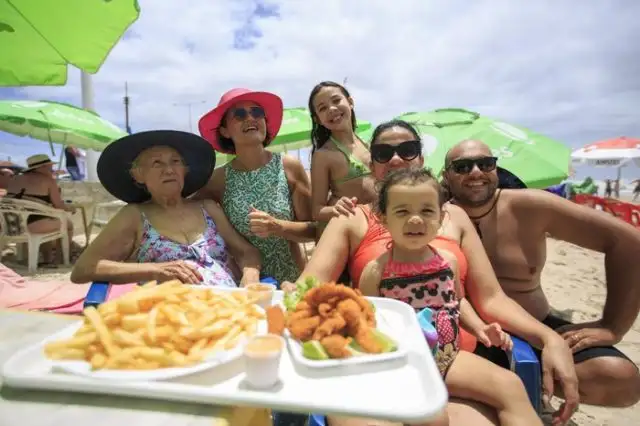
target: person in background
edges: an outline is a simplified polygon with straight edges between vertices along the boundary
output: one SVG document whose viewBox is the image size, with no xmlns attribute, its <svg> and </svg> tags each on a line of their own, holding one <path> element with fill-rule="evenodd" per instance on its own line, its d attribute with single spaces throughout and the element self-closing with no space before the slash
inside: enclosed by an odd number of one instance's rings
<svg viewBox="0 0 640 426">
<path fill-rule="evenodd" d="M 312 120 L 311 140 L 313 145 L 311 167 L 312 213 L 314 219 L 325 224 L 334 216 L 354 214 L 356 204 L 367 204 L 375 198 L 374 183 L 369 169 L 370 155 L 368 145 L 355 134 L 357 124 L 353 100 L 345 87 L 335 82 L 325 81 L 316 85 L 311 92 L 308 105 Z"/>
<path fill-rule="evenodd" d="M 610 179 L 606 179 L 605 182 L 604 198 L 611 198 L 612 194 L 612 183 Z"/>
<path fill-rule="evenodd" d="M 207 183 L 215 167 L 215 156 L 212 148 L 204 139 L 190 133 L 165 130 L 158 130 L 129 135 L 111 143 L 101 154 L 97 167 L 98 176 L 105 189 L 117 198 L 128 203 L 109 222 L 76 262 L 70 278 L 75 283 L 102 281 L 118 284 L 156 280 L 160 282 L 176 279 L 188 284 L 201 284 L 211 286 L 234 287 L 259 281 L 261 261 L 258 251 L 235 231 L 218 204 L 210 200 L 197 201 L 187 198 Z"/>
<path fill-rule="evenodd" d="M 61 197 L 61 190 L 56 181 L 53 169 L 54 163 L 46 154 L 37 154 L 27 158 L 27 168 L 23 169 L 21 173 L 14 176 L 9 182 L 7 189 L 7 197 L 38 202 L 74 214 L 75 208 L 65 205 Z M 27 227 L 31 233 L 46 234 L 60 230 L 60 220 L 45 216 L 33 214 L 27 218 Z M 53 267 L 57 264 L 56 247 L 58 241 L 42 244 L 43 266 Z M 80 248 L 71 244 L 73 236 L 73 223 L 68 219 L 67 226 L 72 256 L 77 254 Z"/>
<path fill-rule="evenodd" d="M 73 181 L 80 181 L 84 179 L 84 176 L 79 165 L 79 158 L 85 156 L 80 151 L 80 150 L 71 145 L 67 145 L 64 150 L 66 169 L 69 174 L 70 174 Z"/>
<path fill-rule="evenodd" d="M 476 140 L 466 140 L 451 148 L 445 159 L 444 182 L 452 198 L 451 202 L 462 208 L 473 222 L 503 290 L 530 314 L 563 337 L 572 350 L 578 378 L 581 401 L 588 404 L 615 407 L 627 407 L 640 401 L 640 375 L 637 366 L 626 356 L 614 347 L 630 329 L 640 310 L 640 265 L 638 258 L 640 251 L 640 233 L 633 226 L 610 215 L 587 208 L 542 190 L 530 189 L 511 190 L 498 188 L 497 161 L 486 144 Z M 574 324 L 552 314 L 550 305 L 541 285 L 541 275 L 546 259 L 546 242 L 547 236 L 572 243 L 582 247 L 604 253 L 607 294 L 601 318 L 589 322 Z M 476 353 L 508 368 L 504 351 L 478 346 Z M 537 353 L 544 365 L 544 357 Z"/>
<path fill-rule="evenodd" d="M 300 161 L 293 157 L 270 152 L 266 148 L 276 137 L 282 123 L 283 113 L 282 100 L 275 94 L 244 89 L 232 89 L 222 96 L 217 106 L 198 120 L 200 133 L 217 152 L 236 155 L 232 161 L 215 170 L 209 182 L 196 196 L 200 199 L 212 199 L 220 203 L 230 221 L 238 232 L 259 250 L 262 258 L 262 274 L 274 278 L 279 282 L 296 279 L 305 262 L 299 242 L 313 241 L 315 234 L 315 224 L 311 222 L 309 179 Z"/>
<path fill-rule="evenodd" d="M 9 168 L 4 167 L 0 168 L 0 189 L 1 191 L 2 189 L 3 195 L 6 194 L 6 188 L 8 187 L 9 183 L 15 174 L 10 168 Z"/>
<path fill-rule="evenodd" d="M 630 183 L 634 184 L 633 194 L 633 198 L 632 201 L 635 202 L 640 195 L 640 179 L 637 179 L 633 181 Z"/>
</svg>

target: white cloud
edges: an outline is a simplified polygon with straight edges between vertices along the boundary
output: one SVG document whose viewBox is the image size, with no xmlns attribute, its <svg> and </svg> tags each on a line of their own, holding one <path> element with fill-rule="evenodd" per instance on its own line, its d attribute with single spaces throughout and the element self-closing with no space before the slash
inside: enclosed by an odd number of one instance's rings
<svg viewBox="0 0 640 426">
<path fill-rule="evenodd" d="M 286 106 L 304 106 L 311 88 L 320 81 L 329 79 L 341 81 L 348 76 L 348 86 L 355 99 L 358 116 L 376 123 L 404 112 L 446 107 L 464 107 L 517 124 L 524 125 L 577 146 L 593 140 L 623 134 L 640 136 L 640 43 L 640 28 L 637 24 L 640 2 L 571 1 L 557 2 L 381 0 L 284 0 L 268 3 L 277 7 L 279 17 L 256 17 L 256 1 L 166 0 L 141 0 L 142 15 L 125 39 L 114 49 L 101 71 L 93 77 L 97 112 L 122 126 L 124 119 L 122 100 L 125 80 L 128 84 L 131 101 L 131 124 L 134 131 L 155 128 L 188 129 L 186 102 L 193 102 L 193 130 L 200 115 L 215 105 L 223 92 L 237 86 L 274 91 L 284 99 Z M 67 87 L 24 88 L 23 96 L 32 99 L 57 99 L 80 103 L 80 84 L 77 70 L 71 70 Z M 250 36 L 240 41 L 254 48 L 243 50 L 233 49 L 237 29 Z"/>
</svg>

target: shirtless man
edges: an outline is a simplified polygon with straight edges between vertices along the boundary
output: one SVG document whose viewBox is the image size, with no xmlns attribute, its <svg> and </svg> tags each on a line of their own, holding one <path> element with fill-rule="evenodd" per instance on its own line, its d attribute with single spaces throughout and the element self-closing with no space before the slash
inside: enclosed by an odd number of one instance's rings
<svg viewBox="0 0 640 426">
<path fill-rule="evenodd" d="M 478 141 L 471 140 L 461 142 L 449 151 L 445 161 L 444 184 L 449 188 L 453 202 L 465 210 L 476 227 L 500 283 L 506 293 L 536 318 L 563 336 L 573 351 L 578 377 L 581 403 L 614 407 L 627 407 L 640 401 L 640 375 L 635 364 L 621 352 L 613 347 L 630 329 L 640 310 L 640 233 L 630 225 L 609 215 L 586 208 L 544 191 L 529 189 L 499 190 L 495 158 L 487 145 Z M 550 314 L 550 306 L 541 286 L 540 278 L 546 259 L 546 235 L 593 250 L 604 253 L 607 282 L 607 296 L 601 320 L 574 325 Z M 497 357 L 503 357 L 494 351 L 484 351 L 483 355 L 499 363 Z"/>
</svg>

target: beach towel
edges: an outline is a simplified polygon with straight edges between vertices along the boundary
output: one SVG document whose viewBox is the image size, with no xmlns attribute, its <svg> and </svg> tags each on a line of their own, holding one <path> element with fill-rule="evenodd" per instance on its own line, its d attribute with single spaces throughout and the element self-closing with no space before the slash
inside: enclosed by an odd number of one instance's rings
<svg viewBox="0 0 640 426">
<path fill-rule="evenodd" d="M 38 281 L 22 277 L 4 264 L 0 263 L 0 308 L 7 308 L 34 311 L 48 311 L 58 313 L 77 314 L 82 312 L 84 300 L 91 284 L 74 284 L 67 280 L 45 281 Z M 108 299 L 113 299 L 135 288 L 136 284 L 112 285 Z"/>
</svg>

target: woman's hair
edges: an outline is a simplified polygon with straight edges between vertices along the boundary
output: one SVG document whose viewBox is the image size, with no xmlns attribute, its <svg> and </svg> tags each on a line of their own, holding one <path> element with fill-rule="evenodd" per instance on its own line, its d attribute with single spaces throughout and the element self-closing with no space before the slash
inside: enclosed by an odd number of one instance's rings
<svg viewBox="0 0 640 426">
<path fill-rule="evenodd" d="M 416 185 L 424 183 L 430 183 L 436 191 L 438 198 L 438 204 L 441 209 L 446 200 L 443 196 L 441 187 L 431 170 L 420 167 L 412 167 L 395 170 L 389 173 L 381 183 L 378 188 L 377 215 L 385 215 L 388 204 L 388 192 L 393 186 L 401 184 Z"/>
<path fill-rule="evenodd" d="M 331 135 L 331 131 L 319 123 L 319 120 L 314 107 L 313 102 L 316 95 L 325 87 L 335 87 L 339 89 L 346 98 L 350 98 L 351 96 L 347 89 L 343 86 L 335 82 L 329 81 L 323 81 L 316 85 L 312 90 L 309 97 L 308 106 L 312 119 L 312 128 L 310 136 L 312 144 L 312 156 L 315 151 L 323 146 L 329 139 Z M 351 115 L 352 129 L 355 131 L 357 127 L 357 122 L 355 112 L 353 109 Z"/>
<path fill-rule="evenodd" d="M 382 133 L 390 129 L 395 127 L 399 127 L 404 129 L 408 131 L 414 136 L 415 140 L 422 142 L 420 136 L 418 132 L 414 126 L 408 122 L 398 119 L 394 119 L 389 121 L 379 124 L 374 130 L 371 138 L 370 145 L 371 146 L 378 142 L 378 140 Z"/>
<path fill-rule="evenodd" d="M 227 138 L 222 135 L 220 131 L 220 127 L 226 127 L 227 117 L 227 113 L 233 108 L 229 107 L 221 119 L 220 126 L 216 130 L 220 146 L 227 152 L 235 154 L 235 146 L 233 141 L 231 138 Z M 267 129 L 265 140 L 263 142 L 263 146 L 267 147 L 270 142 L 272 138 Z M 265 122 L 268 121 L 268 116 L 267 118 L 265 114 Z"/>
</svg>

